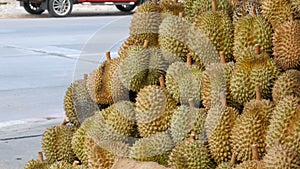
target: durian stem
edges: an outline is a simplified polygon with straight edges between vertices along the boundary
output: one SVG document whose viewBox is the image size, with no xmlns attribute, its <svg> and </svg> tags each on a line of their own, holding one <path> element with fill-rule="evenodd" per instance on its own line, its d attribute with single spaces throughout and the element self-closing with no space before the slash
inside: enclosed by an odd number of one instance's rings
<svg viewBox="0 0 300 169">
<path fill-rule="evenodd" d="M 164 77 L 162 76 L 159 78 L 160 86 L 164 91 L 166 89 L 165 80 L 164 82 Z"/>
<path fill-rule="evenodd" d="M 143 48 L 148 48 L 149 45 L 149 41 L 147 40 L 145 40 L 143 46 Z"/>
<path fill-rule="evenodd" d="M 61 126 L 62 126 L 66 125 L 69 121 L 67 118 L 66 119 L 65 118 L 61 124 Z"/>
<path fill-rule="evenodd" d="M 226 62 L 225 58 L 225 54 L 223 51 L 219 52 L 221 65 L 222 64 L 225 64 Z"/>
<path fill-rule="evenodd" d="M 106 57 L 107 61 L 110 61 L 111 59 L 110 51 L 107 51 L 106 53 Z"/>
<path fill-rule="evenodd" d="M 183 18 L 183 12 L 179 12 L 179 17 L 182 18 Z"/>
<path fill-rule="evenodd" d="M 260 55 L 261 53 L 261 49 L 259 44 L 256 44 L 255 47 L 255 52 L 254 50 L 255 55 Z"/>
<path fill-rule="evenodd" d="M 194 142 L 196 140 L 195 136 L 196 138 L 196 134 L 193 132 L 191 132 L 189 139 L 190 142 Z"/>
<path fill-rule="evenodd" d="M 256 7 L 254 6 L 253 5 L 251 9 L 252 15 L 252 17 L 255 17 L 257 15 L 256 12 Z"/>
<path fill-rule="evenodd" d="M 87 80 L 88 78 L 88 74 L 84 74 L 84 80 Z"/>
<path fill-rule="evenodd" d="M 235 165 L 236 161 L 236 156 L 233 152 L 230 163 L 234 165 Z"/>
<path fill-rule="evenodd" d="M 38 152 L 38 154 L 40 162 L 44 162 L 43 152 L 42 154 L 42 152 Z"/>
<path fill-rule="evenodd" d="M 192 66 L 192 55 L 193 54 L 189 53 L 187 55 L 187 64 L 188 66 Z"/>
<path fill-rule="evenodd" d="M 261 88 L 258 84 L 255 88 L 256 96 L 256 100 L 260 101 L 261 100 L 262 100 Z"/>
<path fill-rule="evenodd" d="M 195 103 L 193 98 L 191 98 L 187 101 L 189 102 L 189 106 L 192 108 L 195 108 Z"/>
<path fill-rule="evenodd" d="M 220 100 L 222 104 L 223 107 L 227 107 L 226 94 L 223 90 L 221 93 L 220 91 Z"/>
<path fill-rule="evenodd" d="M 81 163 L 78 161 L 74 161 L 72 165 L 72 167 L 76 167 Z"/>
<path fill-rule="evenodd" d="M 251 146 L 252 150 L 252 156 L 253 160 L 255 160 L 259 161 L 259 159 L 258 146 L 255 144 Z"/>
<path fill-rule="evenodd" d="M 217 7 L 217 3 L 216 0 L 212 0 L 212 10 L 213 12 L 217 12 L 218 11 Z"/>
</svg>

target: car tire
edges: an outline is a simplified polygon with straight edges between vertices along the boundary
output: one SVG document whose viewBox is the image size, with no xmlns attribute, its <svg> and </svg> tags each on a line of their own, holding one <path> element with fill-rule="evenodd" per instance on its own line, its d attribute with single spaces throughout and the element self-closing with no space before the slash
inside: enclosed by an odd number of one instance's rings
<svg viewBox="0 0 300 169">
<path fill-rule="evenodd" d="M 71 12 L 73 7 L 73 0 L 49 0 L 48 9 L 48 11 L 51 16 L 58 17 L 64 17 L 70 15 Z"/>
<path fill-rule="evenodd" d="M 115 5 L 117 9 L 123 12 L 129 12 L 133 10 L 136 6 L 136 4 L 132 5 Z"/>
<path fill-rule="evenodd" d="M 41 4 L 34 3 L 28 2 L 24 2 L 24 3 L 23 5 L 25 10 L 29 13 L 34 15 L 38 15 L 42 14 L 45 10 L 41 8 Z"/>
</svg>

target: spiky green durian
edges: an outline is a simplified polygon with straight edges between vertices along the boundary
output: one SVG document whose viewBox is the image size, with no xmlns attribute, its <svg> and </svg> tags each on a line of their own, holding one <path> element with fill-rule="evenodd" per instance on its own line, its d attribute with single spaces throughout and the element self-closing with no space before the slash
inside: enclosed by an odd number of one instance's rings
<svg viewBox="0 0 300 169">
<path fill-rule="evenodd" d="M 202 70 L 197 67 L 189 66 L 182 62 L 176 62 L 169 66 L 169 67 L 166 74 L 166 84 L 167 90 L 177 102 L 179 102 L 182 104 L 186 104 L 188 103 L 190 98 L 194 99 L 194 101 L 198 107 L 200 105 L 201 97 L 201 84 Z"/>
<path fill-rule="evenodd" d="M 207 111 L 204 109 L 198 109 L 194 107 L 192 105 L 189 107 L 185 106 L 181 106 L 177 108 L 177 109 L 174 113 L 171 120 L 171 125 L 170 129 L 172 137 L 172 138 L 176 144 L 177 143 L 188 137 L 189 137 L 190 132 L 195 132 L 198 138 L 196 139 L 204 139 L 205 137 L 204 128 L 204 124 L 206 116 Z M 203 140 L 201 141 L 205 142 L 208 140 Z"/>
<path fill-rule="evenodd" d="M 233 22 L 235 23 L 241 18 L 245 16 L 253 15 L 253 9 L 254 9 L 256 14 L 258 15 L 261 14 L 261 0 L 243 0 L 245 1 L 240 1 L 235 4 L 233 12 Z"/>
<path fill-rule="evenodd" d="M 226 57 L 226 61 L 232 61 L 233 59 L 232 51 L 233 43 L 233 25 L 230 17 L 226 14 L 220 12 L 214 11 L 210 11 L 212 12 L 206 12 L 201 15 L 197 16 L 195 19 L 195 24 L 196 28 L 199 28 L 210 40 L 215 47 L 217 51 L 221 52 L 222 51 L 224 52 Z"/>
<path fill-rule="evenodd" d="M 98 168 L 105 169 L 110 169 L 114 163 L 115 159 L 115 156 L 111 153 L 104 149 L 99 146 L 92 141 L 89 144 L 90 150 L 88 153 L 88 165 L 89 169 L 100 169 Z"/>
<path fill-rule="evenodd" d="M 255 86 L 261 86 L 262 92 L 262 97 L 268 99 L 266 98 L 271 98 L 273 85 L 275 81 L 280 74 L 280 70 L 271 58 L 265 54 L 253 56 L 244 56 L 236 65 L 236 67 L 232 75 L 230 82 L 230 89 L 233 99 L 238 103 L 242 104 L 251 100 L 255 98 Z"/>
<path fill-rule="evenodd" d="M 178 0 L 171 1 L 167 0 L 163 0 L 159 2 L 159 6 L 162 17 L 164 17 L 168 15 L 173 15 L 178 16 L 180 12 L 183 12 L 184 10 L 184 4 L 182 2 L 178 2 Z"/>
<path fill-rule="evenodd" d="M 160 132 L 167 130 L 170 126 L 170 120 L 177 106 L 176 107 L 177 102 L 162 88 L 157 86 L 150 85 L 143 88 L 137 95 L 136 101 L 137 123 L 140 136 L 145 137 L 149 137 L 154 134 Z"/>
<path fill-rule="evenodd" d="M 43 162 L 39 160 L 31 160 L 29 161 L 25 164 L 24 169 L 49 169 L 50 165 L 48 162 L 44 162 L 43 160 Z"/>
<path fill-rule="evenodd" d="M 235 26 L 234 35 L 234 40 L 233 53 L 235 60 L 238 60 L 242 51 L 246 50 L 247 47 L 253 47 L 257 44 L 259 44 L 261 48 L 261 50 L 267 53 L 267 54 L 271 54 L 272 52 L 272 37 L 273 31 L 271 26 L 263 16 L 259 15 L 257 16 L 245 16 L 238 20 Z"/>
<path fill-rule="evenodd" d="M 223 104 L 223 106 L 219 108 L 219 111 L 210 111 L 213 110 L 217 110 L 212 108 L 212 109 L 208 111 L 208 114 L 205 121 L 205 128 L 211 130 L 210 132 L 207 131 L 208 140 L 209 148 L 211 155 L 215 162 L 219 164 L 223 162 L 227 162 L 231 160 L 232 155 L 231 151 L 232 147 L 230 139 L 231 135 L 231 131 L 234 125 L 234 121 L 235 121 L 238 115 L 238 111 L 235 109 L 231 107 L 227 107 L 225 95 L 224 93 Z"/>
<path fill-rule="evenodd" d="M 189 51 L 187 44 L 187 39 L 186 35 L 188 32 L 188 22 L 182 17 L 175 16 L 171 15 L 169 15 L 164 18 L 159 28 L 159 37 L 158 41 L 159 41 L 160 48 L 162 51 L 166 51 L 172 53 L 178 57 L 182 58 L 184 61 Z"/>
<path fill-rule="evenodd" d="M 279 66 L 285 70 L 292 69 L 296 69 L 300 70 L 300 21 L 298 20 L 291 20 L 281 24 L 276 27 L 275 32 L 273 36 L 273 45 L 274 45 L 273 49 L 273 53 L 275 60 Z"/>
<path fill-rule="evenodd" d="M 160 163 L 161 164 L 166 164 L 167 160 L 167 156 L 174 146 L 175 146 L 173 141 L 170 135 L 167 131 L 159 133 L 158 133 L 147 138 L 142 138 L 136 141 L 130 149 L 129 156 L 131 158 L 135 160 L 142 161 L 155 161 Z"/>
<path fill-rule="evenodd" d="M 281 74 L 275 82 L 272 91 L 272 97 L 274 101 L 276 104 L 283 98 L 287 96 L 291 96 L 300 97 L 300 71 L 294 70 L 287 70 L 287 71 Z"/>
<path fill-rule="evenodd" d="M 79 127 L 82 122 L 87 118 L 93 115 L 93 112 L 99 110 L 99 107 L 94 103 L 92 99 L 91 99 L 86 86 L 86 79 L 82 79 L 84 80 L 78 80 L 72 83 L 67 90 L 64 99 L 64 105 L 65 113 L 68 118 L 69 121 L 77 127 Z"/>
<path fill-rule="evenodd" d="M 212 0 L 195 0 L 193 3 L 193 17 L 201 15 L 205 12 L 213 10 L 212 9 Z M 224 13 L 230 16 L 232 15 L 232 7 L 228 0 L 216 0 L 217 8 L 218 10 L 219 8 L 220 12 Z"/>
<path fill-rule="evenodd" d="M 267 148 L 269 148 L 273 146 L 276 142 L 278 140 L 283 143 L 287 145 L 291 144 L 296 140 L 298 139 L 295 138 L 291 138 L 294 133 L 296 137 L 297 135 L 297 131 L 296 127 L 298 126 L 294 126 L 292 125 L 297 125 L 298 122 L 293 121 L 299 116 L 300 111 L 299 107 L 300 103 L 300 97 L 286 96 L 280 100 L 274 109 L 272 118 L 270 121 L 270 125 L 268 128 L 266 139 Z M 295 146 L 299 146 L 299 143 L 296 143 Z M 300 137 L 299 135 L 297 136 Z M 298 132 L 299 133 L 299 129 Z"/>
<path fill-rule="evenodd" d="M 259 92 L 257 89 L 257 99 L 251 100 L 250 102 L 246 103 L 243 112 L 243 114 L 238 117 L 233 127 L 232 132 L 231 140 L 232 144 L 232 151 L 236 156 L 238 161 L 245 161 L 253 159 L 252 156 L 252 145 L 256 144 L 259 158 L 263 157 L 265 153 L 265 148 L 266 144 L 265 141 L 266 135 L 273 109 L 273 103 L 268 100 L 262 100 Z"/>
<path fill-rule="evenodd" d="M 262 0 L 262 5 L 261 7 L 263 16 L 272 24 L 273 28 L 279 27 L 278 26 L 282 23 L 283 23 L 288 20 L 292 12 L 291 4 L 290 1 L 284 0 Z"/>
<path fill-rule="evenodd" d="M 139 47 L 135 46 L 130 48 L 129 55 L 126 59 L 122 60 L 120 64 L 120 71 L 119 76 L 121 81 L 126 88 L 131 90 L 137 92 L 145 86 L 150 85 L 158 84 L 158 80 L 160 76 L 164 75 L 167 65 L 163 57 L 161 52 L 155 48 L 147 48 L 146 44 L 145 47 Z"/>
<path fill-rule="evenodd" d="M 123 84 L 121 80 L 119 74 L 120 76 L 120 67 L 118 66 L 115 71 L 111 78 L 112 78 L 111 81 L 111 94 L 113 102 L 113 103 L 117 103 L 119 101 L 125 100 L 129 101 L 130 99 L 130 92 Z"/>
<path fill-rule="evenodd" d="M 188 138 L 178 143 L 169 156 L 168 164 L 173 168 L 176 169 L 210 169 L 214 167 L 214 165 L 210 157 L 209 152 L 207 148 L 201 141 L 197 140 L 194 139 L 196 138 Z"/>
<path fill-rule="evenodd" d="M 219 164 L 217 168 L 215 169 L 234 169 L 235 165 L 229 162 L 224 162 L 220 164 Z"/>
<path fill-rule="evenodd" d="M 72 149 L 72 145 L 71 143 L 73 135 L 75 131 L 76 130 L 74 126 L 67 126 L 63 125 L 61 126 L 55 126 L 47 128 L 44 133 L 42 139 L 42 147 L 44 151 L 46 157 L 48 162 L 52 163 L 58 161 L 65 161 L 71 163 L 75 160 L 76 157 Z"/>
<path fill-rule="evenodd" d="M 185 0 L 184 3 L 184 12 L 186 16 L 184 16 L 188 19 L 186 20 L 192 20 L 194 18 L 193 15 L 193 5 L 196 0 Z"/>
<path fill-rule="evenodd" d="M 281 169 L 285 168 L 292 169 L 296 169 L 300 168 L 300 158 L 299 153 L 287 146 L 286 145 L 277 143 L 278 144 L 276 144 L 268 150 L 267 149 L 267 154 L 264 156 L 263 161 L 266 169 Z"/>
</svg>

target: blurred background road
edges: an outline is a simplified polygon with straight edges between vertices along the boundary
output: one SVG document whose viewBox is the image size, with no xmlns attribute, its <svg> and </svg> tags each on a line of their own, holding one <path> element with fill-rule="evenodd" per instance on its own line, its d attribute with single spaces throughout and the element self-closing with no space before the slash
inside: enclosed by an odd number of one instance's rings
<svg viewBox="0 0 300 169">
<path fill-rule="evenodd" d="M 21 169 L 27 161 L 33 158 L 38 158 L 37 151 L 41 151 L 41 136 L 46 127 L 59 124 L 64 117 L 63 103 L 63 99 L 66 89 L 74 79 L 82 78 L 84 73 L 89 73 L 99 65 L 105 58 L 105 51 L 112 50 L 112 56 L 116 56 L 119 47 L 129 34 L 129 27 L 132 16 L 117 13 L 109 15 L 102 14 L 98 14 L 92 17 L 88 17 L 83 14 L 74 12 L 73 17 L 63 18 L 51 18 L 47 15 L 36 18 L 0 19 L 0 169 Z"/>
</svg>

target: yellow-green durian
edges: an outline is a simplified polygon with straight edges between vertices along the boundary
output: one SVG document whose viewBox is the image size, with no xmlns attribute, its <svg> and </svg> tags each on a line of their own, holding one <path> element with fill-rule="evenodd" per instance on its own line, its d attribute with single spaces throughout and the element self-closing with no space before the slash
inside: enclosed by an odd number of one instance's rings
<svg viewBox="0 0 300 169">
<path fill-rule="evenodd" d="M 242 0 L 244 1 L 239 1 L 234 5 L 233 16 L 233 22 L 235 23 L 241 18 L 245 16 L 253 15 L 253 11 L 254 12 L 258 15 L 261 14 L 261 0 Z"/>
<path fill-rule="evenodd" d="M 213 7 L 212 2 L 212 0 L 195 0 L 193 3 L 193 14 L 194 18 L 196 16 L 202 15 L 204 12 L 211 11 Z M 228 0 L 216 0 L 217 8 L 218 10 L 219 8 L 220 12 L 224 13 L 230 16 L 232 15 L 232 7 Z"/>
<path fill-rule="evenodd" d="M 285 70 L 291 69 L 295 69 L 300 70 L 300 21 L 298 20 L 289 20 L 291 21 L 284 22 L 277 26 L 274 33 L 273 38 L 273 46 L 274 44 L 273 51 L 274 59 L 281 68 Z"/>
<path fill-rule="evenodd" d="M 276 104 L 283 98 L 287 96 L 291 96 L 300 97 L 300 71 L 296 70 L 287 70 L 287 71 L 281 74 L 275 82 L 272 91 L 272 96 L 273 100 Z"/>
<path fill-rule="evenodd" d="M 217 168 L 215 169 L 234 169 L 235 165 L 230 162 L 224 162 L 220 164 L 219 164 Z"/>
<path fill-rule="evenodd" d="M 43 156 L 42 152 L 40 152 L 38 153 L 39 157 L 39 160 L 35 160 L 33 159 L 29 161 L 25 164 L 24 169 L 48 169 L 50 167 L 50 163 L 49 162 L 44 160 L 43 157 Z"/>
<path fill-rule="evenodd" d="M 143 88 L 137 95 L 136 101 L 137 123 L 140 136 L 145 137 L 149 137 L 154 134 L 160 132 L 167 130 L 170 126 L 170 120 L 172 116 L 174 111 L 176 110 L 176 106 L 177 102 L 162 88 L 158 86 L 151 85 Z"/>
<path fill-rule="evenodd" d="M 88 165 L 89 169 L 110 169 L 114 163 L 115 161 L 115 157 L 114 155 L 103 148 L 102 148 L 98 145 L 91 141 L 89 144 L 90 150 L 87 155 L 88 155 Z"/>
<path fill-rule="evenodd" d="M 168 15 L 173 15 L 178 16 L 179 13 L 184 11 L 184 3 L 180 2 L 178 2 L 178 0 L 171 1 L 167 0 L 163 0 L 159 2 L 159 6 L 162 17 L 164 17 Z"/>
<path fill-rule="evenodd" d="M 264 165 L 265 165 L 265 169 L 296 169 L 300 168 L 300 158 L 299 153 L 298 153 L 293 149 L 283 144 L 277 143 L 269 149 L 263 159 Z"/>
<path fill-rule="evenodd" d="M 47 128 L 44 133 L 42 139 L 42 147 L 44 151 L 46 157 L 48 162 L 52 163 L 58 161 L 65 161 L 71 163 L 76 159 L 76 155 L 73 151 L 71 142 L 72 140 L 73 135 L 76 129 L 74 126 L 64 125 L 60 126 L 55 126 Z"/>
<path fill-rule="evenodd" d="M 170 152 L 168 163 L 172 168 L 177 169 L 210 169 L 215 167 L 210 157 L 210 155 L 206 145 L 204 145 L 201 141 L 197 140 L 194 139 L 196 138 L 188 138 L 178 143 L 174 149 L 172 149 L 171 154 Z"/>
</svg>

